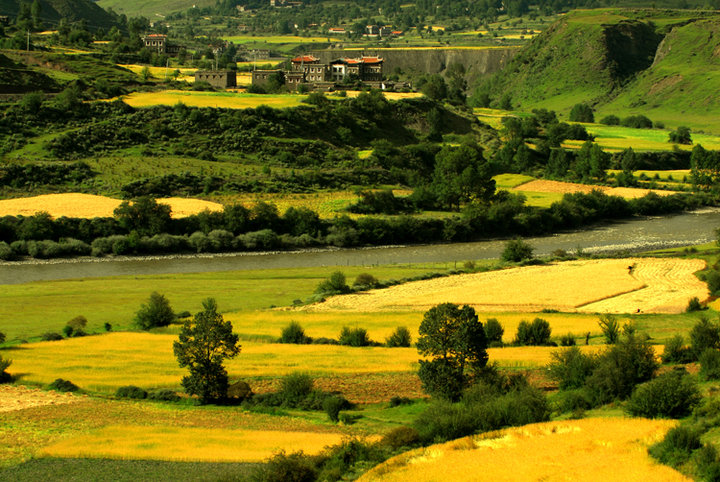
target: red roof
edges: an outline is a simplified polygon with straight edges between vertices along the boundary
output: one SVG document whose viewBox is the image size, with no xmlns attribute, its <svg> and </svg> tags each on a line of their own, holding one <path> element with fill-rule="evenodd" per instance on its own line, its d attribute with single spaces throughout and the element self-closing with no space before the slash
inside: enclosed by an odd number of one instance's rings
<svg viewBox="0 0 720 482">
<path fill-rule="evenodd" d="M 150 34 L 145 37 L 149 38 L 166 38 L 166 35 L 162 34 Z"/>
<path fill-rule="evenodd" d="M 361 62 L 367 64 L 372 64 L 379 63 L 383 62 L 383 59 L 378 57 L 362 57 Z"/>
<path fill-rule="evenodd" d="M 298 62 L 296 63 L 305 62 L 310 63 L 319 61 L 319 58 L 317 58 L 311 55 L 305 55 L 303 56 L 299 56 L 295 58 L 292 59 L 292 62 Z"/>
</svg>

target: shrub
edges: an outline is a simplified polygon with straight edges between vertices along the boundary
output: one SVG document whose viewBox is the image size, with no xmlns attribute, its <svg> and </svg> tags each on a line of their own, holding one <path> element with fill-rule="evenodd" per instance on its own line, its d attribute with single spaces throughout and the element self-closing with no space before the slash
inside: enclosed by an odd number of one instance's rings
<svg viewBox="0 0 720 482">
<path fill-rule="evenodd" d="M 350 328 L 346 326 L 342 328 L 339 338 L 339 344 L 354 347 L 360 347 L 369 346 L 371 343 L 366 330 L 362 328 Z"/>
<path fill-rule="evenodd" d="M 71 326 L 67 325 L 65 326 L 64 326 L 62 331 L 66 338 L 67 337 L 71 337 L 73 334 L 73 329 Z"/>
<path fill-rule="evenodd" d="M 574 346 L 576 345 L 576 341 L 575 337 L 572 333 L 568 333 L 568 334 L 562 336 L 560 340 L 560 345 L 565 347 Z"/>
<path fill-rule="evenodd" d="M 540 318 L 535 318 L 532 323 L 522 320 L 518 326 L 516 337 L 514 343 L 518 345 L 524 345 L 541 346 L 548 345 L 550 341 L 551 331 L 550 325 L 547 321 Z"/>
<path fill-rule="evenodd" d="M 377 286 L 379 282 L 377 278 L 370 274 L 366 273 L 360 273 L 356 278 L 353 284 L 354 289 L 358 287 L 371 288 Z"/>
<path fill-rule="evenodd" d="M 69 330 L 64 330 L 66 336 L 79 337 L 86 335 L 84 329 L 87 325 L 88 321 L 83 315 L 79 315 L 68 322 L 65 328 L 69 328 Z"/>
<path fill-rule="evenodd" d="M 416 429 L 406 426 L 401 426 L 393 429 L 384 436 L 381 441 L 381 444 L 385 445 L 394 450 L 413 447 L 419 443 L 420 437 Z"/>
<path fill-rule="evenodd" d="M 687 363 L 693 361 L 694 357 L 691 349 L 685 345 L 683 336 L 678 334 L 671 338 L 665 343 L 663 352 L 661 358 L 664 363 Z"/>
<path fill-rule="evenodd" d="M 705 280 L 708 286 L 710 292 L 715 295 L 720 291 L 720 272 L 714 270 L 710 270 L 705 276 Z"/>
<path fill-rule="evenodd" d="M 684 126 L 680 126 L 675 130 L 670 132 L 668 140 L 672 143 L 689 145 L 692 144 L 691 132 L 690 128 Z"/>
<path fill-rule="evenodd" d="M 622 126 L 636 128 L 644 128 L 648 129 L 653 127 L 653 123 L 650 119 L 643 115 L 636 115 L 623 118 L 620 122 Z"/>
<path fill-rule="evenodd" d="M 649 452 L 651 455 L 662 463 L 673 467 L 677 467 L 689 460 L 693 450 L 697 449 L 701 447 L 700 437 L 702 432 L 696 428 L 680 425 L 669 430 L 662 441 L 650 447 Z"/>
<path fill-rule="evenodd" d="M 600 121 L 601 124 L 608 125 L 619 125 L 620 123 L 620 119 L 618 116 L 614 115 L 610 115 L 603 117 Z"/>
<path fill-rule="evenodd" d="M 180 396 L 174 391 L 169 389 L 161 389 L 157 390 L 148 392 L 147 397 L 150 400 L 157 401 L 176 402 L 180 400 Z"/>
<path fill-rule="evenodd" d="M 435 443 L 455 439 L 473 434 L 479 427 L 478 419 L 476 411 L 462 404 L 445 402 L 436 402 L 419 414 L 413 423 L 414 427 L 418 434 L 421 441 L 425 443 Z"/>
<path fill-rule="evenodd" d="M 103 326 L 106 332 L 111 332 L 112 330 L 112 326 L 109 322 L 105 322 Z"/>
<path fill-rule="evenodd" d="M 59 378 L 48 385 L 48 389 L 49 389 L 61 392 L 74 392 L 80 389 L 79 387 L 70 381 Z"/>
<path fill-rule="evenodd" d="M 551 354 L 551 362 L 548 366 L 549 377 L 559 382 L 559 389 L 563 389 L 581 388 L 597 366 L 598 362 L 596 357 L 592 355 L 583 353 L 578 346 L 574 346 L 567 349 L 553 352 Z"/>
<path fill-rule="evenodd" d="M 290 454 L 281 451 L 270 458 L 262 465 L 258 469 L 253 475 L 252 479 L 259 482 L 314 482 L 318 477 L 318 473 L 312 458 L 304 454 L 302 451 Z"/>
<path fill-rule="evenodd" d="M 385 345 L 388 347 L 411 347 L 411 335 L 409 330 L 405 327 L 397 327 L 390 337 L 387 338 Z"/>
<path fill-rule="evenodd" d="M 350 292 L 350 289 L 346 282 L 346 277 L 342 272 L 336 271 L 331 274 L 329 278 L 319 283 L 315 290 L 316 294 L 328 295 L 335 294 L 342 294 Z"/>
<path fill-rule="evenodd" d="M 41 336 L 41 340 L 44 341 L 56 341 L 63 340 L 64 338 L 61 334 L 54 332 L 46 332 Z"/>
<path fill-rule="evenodd" d="M 572 390 L 567 390 L 559 392 L 558 403 L 558 409 L 563 413 L 567 412 L 580 413 L 593 407 L 585 390 L 581 389 L 574 389 Z"/>
<path fill-rule="evenodd" d="M 0 384 L 5 383 L 9 383 L 13 381 L 13 377 L 6 371 L 12 363 L 12 360 L 8 359 L 4 359 L 0 354 Z"/>
<path fill-rule="evenodd" d="M 699 404 L 701 397 L 696 383 L 683 370 L 666 373 L 653 380 L 637 386 L 631 397 L 627 406 L 627 410 L 631 415 L 652 418 L 662 417 L 681 418 L 691 413 L 694 407 Z"/>
<path fill-rule="evenodd" d="M 312 338 L 306 336 L 304 330 L 299 323 L 295 321 L 291 321 L 281 332 L 280 343 L 291 344 L 309 344 L 313 342 Z"/>
<path fill-rule="evenodd" d="M 0 333 L 0 343 L 4 343 L 6 339 L 6 337 L 5 333 L 1 332 Z"/>
<path fill-rule="evenodd" d="M 407 397 L 394 396 L 390 398 L 389 405 L 391 407 L 396 407 L 401 405 L 405 405 L 414 404 L 413 400 Z"/>
<path fill-rule="evenodd" d="M 594 122 L 594 114 L 592 108 L 586 104 L 581 103 L 573 106 L 569 116 L 569 121 L 574 122 L 590 123 Z"/>
<path fill-rule="evenodd" d="M 115 396 L 119 398 L 144 399 L 148 397 L 148 392 L 140 387 L 130 385 L 128 386 L 122 386 L 117 389 Z"/>
<path fill-rule="evenodd" d="M 689 336 L 691 349 L 696 359 L 708 348 L 720 348 L 720 324 L 710 322 L 708 318 L 704 316 L 701 316 L 698 322 L 692 328 Z"/>
<path fill-rule="evenodd" d="M 313 391 L 314 381 L 312 377 L 306 373 L 293 373 L 284 377 L 281 382 L 280 396 L 283 400 L 283 404 L 287 406 L 296 406 L 308 396 Z"/>
<path fill-rule="evenodd" d="M 175 314 L 170 306 L 169 302 L 165 296 L 154 291 L 150 296 L 147 304 L 143 304 L 140 309 L 136 312 L 134 321 L 137 327 L 143 330 L 148 330 L 155 327 L 167 326 L 175 320 Z"/>
<path fill-rule="evenodd" d="M 686 312 L 691 312 L 700 311 L 704 308 L 703 307 L 698 298 L 699 297 L 694 297 L 690 299 L 686 308 Z"/>
<path fill-rule="evenodd" d="M 484 328 L 488 346 L 492 347 L 503 346 L 502 338 L 504 334 L 504 328 L 496 318 L 490 318 L 486 320 Z"/>
<path fill-rule="evenodd" d="M 342 398 L 334 396 L 329 396 L 324 399 L 323 404 L 323 409 L 326 413 L 331 421 L 335 423 L 339 422 L 339 416 L 340 412 L 344 407 L 346 401 Z"/>
<path fill-rule="evenodd" d="M 506 262 L 519 262 L 533 258 L 533 248 L 527 243 L 518 238 L 506 242 L 504 249 L 501 255 L 501 259 Z"/>
<path fill-rule="evenodd" d="M 607 344 L 614 344 L 618 341 L 620 334 L 620 327 L 616 317 L 610 314 L 602 314 L 599 319 L 598 324 L 606 339 Z"/>
<path fill-rule="evenodd" d="M 716 380 L 720 379 L 720 350 L 709 348 L 701 353 L 699 360 L 701 366 L 700 371 L 700 375 L 706 380 Z"/>
</svg>

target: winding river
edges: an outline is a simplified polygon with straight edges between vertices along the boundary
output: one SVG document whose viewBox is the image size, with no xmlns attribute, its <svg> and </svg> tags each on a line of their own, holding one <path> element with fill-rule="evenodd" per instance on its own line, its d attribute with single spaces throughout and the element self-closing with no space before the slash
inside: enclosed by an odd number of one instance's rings
<svg viewBox="0 0 720 482">
<path fill-rule="evenodd" d="M 18 262 L 0 263 L 0 284 L 15 284 L 45 280 L 57 280 L 73 278 L 163 274 L 196 272 L 354 265 L 429 263 L 436 262 L 455 263 L 459 261 L 499 257 L 504 245 L 503 239 L 478 242 L 434 245 L 397 246 L 359 249 L 330 249 L 290 252 L 256 253 L 239 253 L 215 255 L 110 258 L 104 259 L 86 258 L 40 262 Z M 634 251 L 706 243 L 716 239 L 714 231 L 720 224 L 720 209 L 705 209 L 699 211 L 666 217 L 654 217 L 604 224 L 585 230 L 527 239 L 538 255 L 548 254 L 559 248 L 573 253 L 579 249 L 591 253 L 622 251 Z"/>
</svg>

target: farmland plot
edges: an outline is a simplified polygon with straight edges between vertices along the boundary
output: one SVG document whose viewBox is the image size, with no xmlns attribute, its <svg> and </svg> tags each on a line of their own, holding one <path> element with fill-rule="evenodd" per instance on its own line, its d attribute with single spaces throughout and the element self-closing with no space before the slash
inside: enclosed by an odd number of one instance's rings
<svg viewBox="0 0 720 482">
<path fill-rule="evenodd" d="M 467 274 L 409 283 L 380 290 L 333 297 L 323 303 L 303 308 L 312 311 L 424 311 L 439 303 L 449 302 L 473 306 L 476 310 L 486 312 L 510 311 L 523 312 L 537 312 L 547 308 L 568 312 L 602 312 L 623 313 L 636 312 L 638 307 L 645 313 L 678 313 L 683 311 L 689 299 L 696 296 L 703 301 L 710 295 L 704 284 L 692 274 L 706 266 L 703 260 L 637 258 L 631 259 L 579 260 L 540 266 L 529 266 L 482 273 Z M 629 265 L 635 265 L 631 271 Z"/>
<path fill-rule="evenodd" d="M 515 187 L 512 190 L 526 192 L 561 193 L 588 193 L 594 190 L 599 190 L 608 195 L 617 196 L 627 199 L 633 199 L 643 197 L 651 192 L 663 196 L 671 195 L 677 193 L 676 191 L 660 190 L 656 190 L 637 188 L 617 187 L 613 188 L 605 186 L 601 186 L 581 184 L 547 180 L 534 180 Z"/>
</svg>

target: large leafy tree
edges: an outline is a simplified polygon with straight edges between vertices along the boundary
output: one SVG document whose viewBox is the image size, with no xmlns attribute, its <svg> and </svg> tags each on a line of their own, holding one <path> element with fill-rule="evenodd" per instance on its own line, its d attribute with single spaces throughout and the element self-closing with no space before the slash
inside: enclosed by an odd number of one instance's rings
<svg viewBox="0 0 720 482">
<path fill-rule="evenodd" d="M 473 308 L 469 306 L 460 306 L 450 303 L 446 303 L 435 306 L 426 312 L 420 326 L 417 347 L 419 353 L 429 359 L 420 360 L 419 376 L 425 391 L 431 395 L 454 401 L 458 399 L 470 380 L 473 373 L 487 365 L 488 357 L 486 350 L 487 342 L 483 326 Z"/>
<path fill-rule="evenodd" d="M 125 201 L 115 209 L 114 214 L 121 226 L 128 231 L 135 231 L 141 236 L 145 235 L 150 236 L 166 232 L 171 220 L 170 214 L 171 210 L 169 205 L 157 203 L 153 198 L 145 196 L 136 199 L 132 202 Z"/>
<path fill-rule="evenodd" d="M 228 383 L 228 374 L 222 363 L 225 359 L 235 357 L 240 351 L 241 347 L 238 343 L 238 335 L 232 332 L 232 324 L 228 321 L 224 321 L 223 316 L 217 312 L 217 304 L 213 298 L 208 298 L 202 302 L 204 310 L 195 315 L 192 319 L 185 322 L 180 332 L 178 341 L 174 342 L 173 349 L 180 366 L 189 368 L 190 374 L 182 378 L 182 384 L 187 394 L 199 396 L 200 403 L 204 404 L 224 399 L 227 395 Z"/>
<path fill-rule="evenodd" d="M 483 158 L 481 149 L 477 145 L 464 144 L 460 146 L 445 146 L 436 156 L 436 162 L 431 187 L 441 205 L 451 208 L 459 208 L 460 204 L 472 201 L 488 201 L 495 192 L 495 182 L 492 178 L 488 164 Z"/>
<path fill-rule="evenodd" d="M 167 326 L 175 320 L 175 314 L 170 306 L 169 302 L 165 296 L 154 291 L 150 296 L 147 304 L 143 304 L 136 314 L 134 319 L 135 323 L 140 329 L 147 330 L 157 327 Z"/>
</svg>

